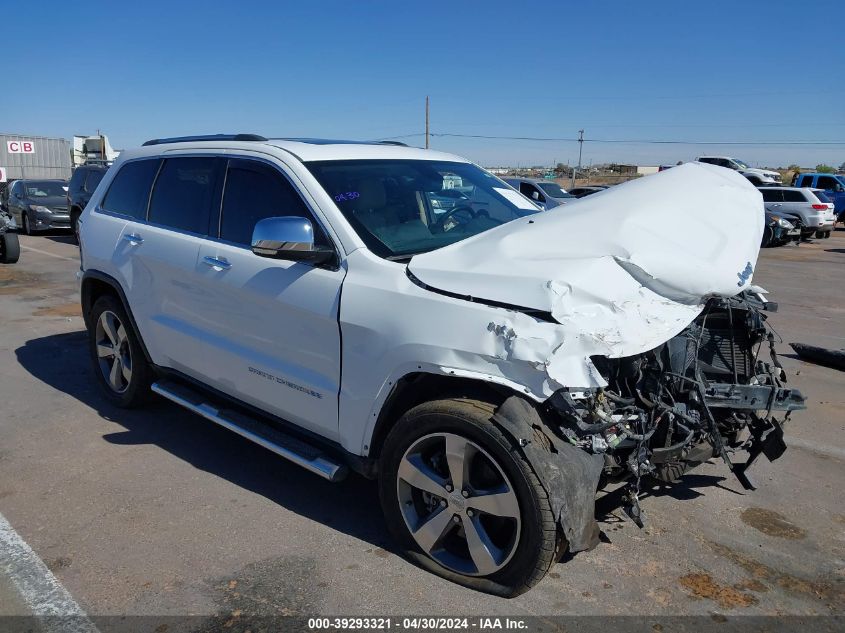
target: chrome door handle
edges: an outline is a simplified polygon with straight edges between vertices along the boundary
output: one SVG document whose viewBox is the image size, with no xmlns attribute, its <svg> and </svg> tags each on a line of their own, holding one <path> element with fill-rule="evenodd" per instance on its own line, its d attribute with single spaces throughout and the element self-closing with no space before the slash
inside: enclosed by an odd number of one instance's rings
<svg viewBox="0 0 845 633">
<path fill-rule="evenodd" d="M 134 234 L 127 234 L 123 236 L 123 239 L 129 242 L 133 245 L 137 245 L 143 243 L 143 239 L 140 235 Z"/>
<path fill-rule="evenodd" d="M 230 263 L 224 259 L 221 259 L 209 256 L 203 257 L 203 263 L 214 268 L 225 270 L 231 268 L 231 263 Z"/>
</svg>

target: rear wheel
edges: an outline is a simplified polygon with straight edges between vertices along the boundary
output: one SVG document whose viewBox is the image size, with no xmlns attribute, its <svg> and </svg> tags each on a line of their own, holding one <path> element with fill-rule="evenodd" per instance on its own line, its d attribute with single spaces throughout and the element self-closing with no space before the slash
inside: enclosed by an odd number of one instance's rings
<svg viewBox="0 0 845 633">
<path fill-rule="evenodd" d="M 19 260 L 20 252 L 19 238 L 17 234 L 7 232 L 0 235 L 0 263 L 15 263 Z"/>
<path fill-rule="evenodd" d="M 98 381 L 110 401 L 118 407 L 129 408 L 141 405 L 149 399 L 153 373 L 126 312 L 118 299 L 111 295 L 104 295 L 96 301 L 88 318 L 89 328 L 89 349 Z"/>
<path fill-rule="evenodd" d="M 832 231 L 825 231 L 824 236 L 825 239 L 830 238 Z"/>
<path fill-rule="evenodd" d="M 491 422 L 494 406 L 480 401 L 449 399 L 423 403 L 406 413 L 388 435 L 383 448 L 380 466 L 380 496 L 388 527 L 407 555 L 427 569 L 459 584 L 505 597 L 513 597 L 526 591 L 542 579 L 558 556 L 562 545 L 547 494 L 530 465 L 511 440 Z"/>
<path fill-rule="evenodd" d="M 821 239 L 825 237 L 825 232 L 823 231 L 817 231 L 815 232 L 815 236 L 817 239 Z"/>
</svg>

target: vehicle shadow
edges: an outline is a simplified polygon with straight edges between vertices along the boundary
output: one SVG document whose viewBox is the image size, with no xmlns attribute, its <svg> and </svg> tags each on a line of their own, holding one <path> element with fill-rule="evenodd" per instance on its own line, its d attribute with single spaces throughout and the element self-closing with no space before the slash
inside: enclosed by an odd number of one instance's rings
<svg viewBox="0 0 845 633">
<path fill-rule="evenodd" d="M 841 248 L 832 248 L 830 249 L 825 249 L 825 252 L 838 253 L 845 253 L 845 249 Z"/>
<path fill-rule="evenodd" d="M 18 361 L 34 377 L 90 406 L 104 419 L 114 424 L 115 430 L 101 437 L 110 444 L 124 446 L 152 444 L 199 469 L 215 475 L 303 516 L 382 548 L 394 551 L 382 519 L 376 483 L 352 474 L 344 481 L 333 485 L 233 433 L 157 397 L 145 408 L 129 410 L 114 407 L 103 398 L 96 383 L 88 354 L 86 332 L 79 331 L 32 339 L 15 351 Z"/>
<path fill-rule="evenodd" d="M 55 242 L 76 246 L 75 237 L 66 230 L 50 230 L 36 234 L 40 237 L 44 237 Z"/>
</svg>

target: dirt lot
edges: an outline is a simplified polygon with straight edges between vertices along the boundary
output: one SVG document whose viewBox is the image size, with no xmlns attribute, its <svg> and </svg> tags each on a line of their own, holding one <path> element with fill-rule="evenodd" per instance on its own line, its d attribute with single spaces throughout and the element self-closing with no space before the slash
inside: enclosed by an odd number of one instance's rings
<svg viewBox="0 0 845 633">
<path fill-rule="evenodd" d="M 596 550 L 565 558 L 533 591 L 510 602 L 457 587 L 417 568 L 395 554 L 383 526 L 374 483 L 355 477 L 336 485 L 324 481 L 235 436 L 165 402 L 134 412 L 113 409 L 99 395 L 89 363 L 75 287 L 76 249 L 65 236 L 24 237 L 20 264 L 0 268 L 0 402 L 0 512 L 90 615 L 217 615 L 236 620 L 244 615 L 387 614 L 463 615 L 646 614 L 653 616 L 696 614 L 845 615 L 845 373 L 797 361 L 787 344 L 790 340 L 845 349 L 845 231 L 839 230 L 830 240 L 763 251 L 755 279 L 781 307 L 770 321 L 785 340 L 779 347 L 793 382 L 808 395 L 808 411 L 797 414 L 786 430 L 793 447 L 775 464 L 762 459 L 752 470 L 760 489 L 747 494 L 716 459 L 698 469 L 673 488 L 655 489 L 643 500 L 647 526 L 642 530 L 621 519 L 612 494 L 598 501 L 604 540 Z M 0 614 L 26 612 L 0 573 Z"/>
</svg>

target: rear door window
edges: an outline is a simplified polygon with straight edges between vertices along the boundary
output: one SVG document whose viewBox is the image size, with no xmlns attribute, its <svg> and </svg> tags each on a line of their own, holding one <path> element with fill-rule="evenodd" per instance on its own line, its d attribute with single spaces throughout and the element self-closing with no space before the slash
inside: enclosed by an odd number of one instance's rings
<svg viewBox="0 0 845 633">
<path fill-rule="evenodd" d="M 783 190 L 784 202 L 807 202 L 804 192 L 796 190 Z"/>
<path fill-rule="evenodd" d="M 160 159 L 147 159 L 125 163 L 112 181 L 101 206 L 104 210 L 141 220 L 145 219 L 151 187 L 159 168 Z"/>
<path fill-rule="evenodd" d="M 215 195 L 217 169 L 218 161 L 213 157 L 166 158 L 156 180 L 150 203 L 148 221 L 166 227 L 207 236 L 212 205 Z"/>
<path fill-rule="evenodd" d="M 311 222 L 314 229 L 315 243 L 321 246 L 330 247 L 329 241 L 309 209 L 297 191 L 284 175 L 274 168 L 258 161 L 239 159 L 231 159 L 228 164 L 220 221 L 219 234 L 220 239 L 240 245 L 251 246 L 253 229 L 257 222 L 268 217 L 294 216 L 307 218 Z"/>
</svg>

